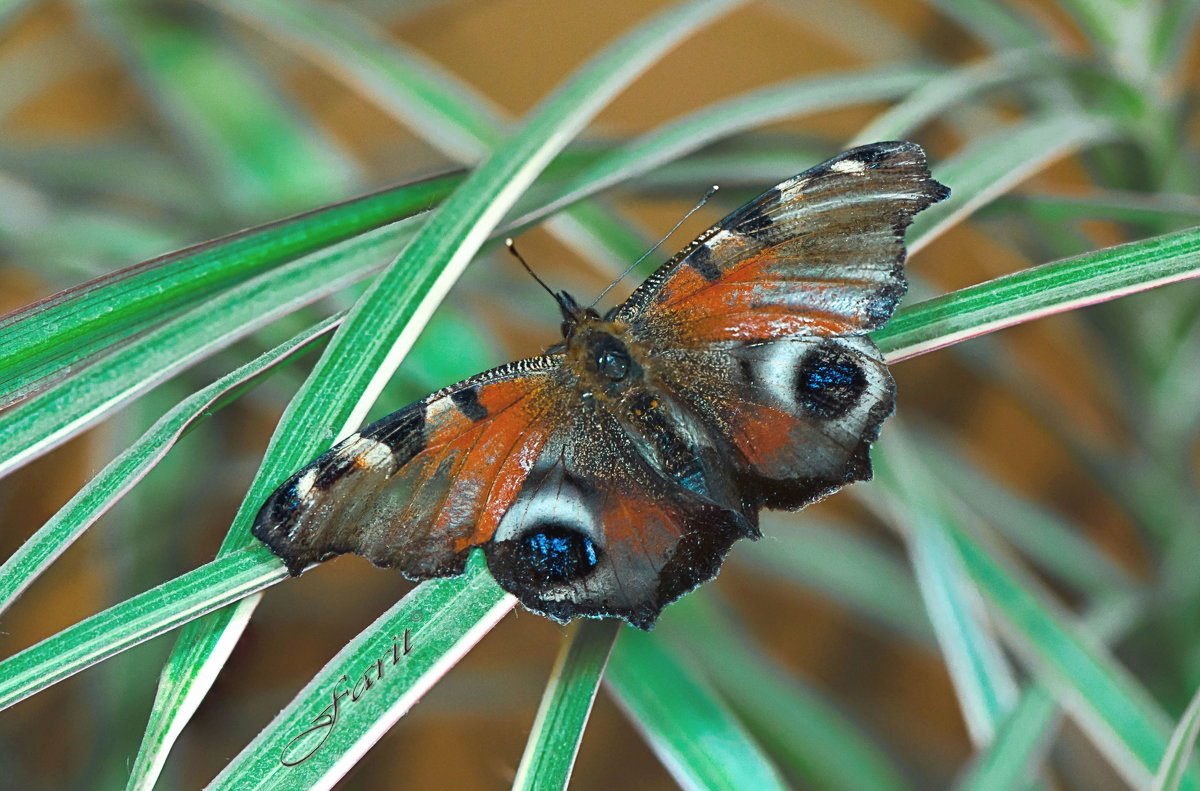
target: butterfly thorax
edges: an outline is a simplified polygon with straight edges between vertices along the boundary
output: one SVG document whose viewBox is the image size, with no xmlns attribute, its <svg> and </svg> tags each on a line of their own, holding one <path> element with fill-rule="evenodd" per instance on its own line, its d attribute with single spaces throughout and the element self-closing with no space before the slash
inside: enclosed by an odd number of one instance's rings
<svg viewBox="0 0 1200 791">
<path fill-rule="evenodd" d="M 647 372 L 648 362 L 645 348 L 630 336 L 628 324 L 593 316 L 584 318 L 573 326 L 567 336 L 565 370 L 573 379 L 581 402 L 606 415 L 621 427 L 621 434 L 662 474 L 687 488 L 704 495 L 710 494 L 698 455 L 699 451 L 694 428 Z"/>
</svg>

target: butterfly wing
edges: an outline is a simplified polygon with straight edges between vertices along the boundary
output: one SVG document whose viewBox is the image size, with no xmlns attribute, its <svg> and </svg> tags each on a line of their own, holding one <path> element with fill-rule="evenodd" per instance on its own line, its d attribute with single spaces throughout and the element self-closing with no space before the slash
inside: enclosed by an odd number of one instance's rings
<svg viewBox="0 0 1200 791">
<path fill-rule="evenodd" d="M 922 147 L 908 142 L 885 142 L 854 148 L 775 187 L 712 227 L 649 278 L 613 314 L 659 348 L 687 347 L 724 339 L 765 340 L 801 333 L 828 335 L 861 334 L 883 326 L 907 289 L 902 269 L 905 256 L 904 232 L 916 213 L 949 194 L 949 190 L 930 177 Z"/>
<path fill-rule="evenodd" d="M 530 609 L 562 621 L 578 616 L 621 616 L 642 629 L 650 629 L 664 606 L 716 575 L 726 552 L 739 537 L 757 537 L 757 509 L 747 509 L 735 490 L 720 487 L 728 481 L 710 444 L 690 444 L 695 438 L 661 414 L 652 418 L 660 432 L 671 434 L 677 451 L 690 450 L 695 460 L 685 475 L 672 475 L 661 462 L 662 453 L 648 452 L 642 445 L 645 433 L 602 405 L 577 408 L 571 415 L 571 429 L 564 443 L 546 445 L 489 544 L 484 547 L 492 576 Z M 642 393 L 649 411 L 664 409 L 666 401 Z"/>
<path fill-rule="evenodd" d="M 298 574 L 310 563 L 350 551 L 419 579 L 460 573 L 472 548 L 483 546 L 492 576 L 528 608 L 563 621 L 579 615 L 624 617 L 642 628 L 649 628 L 665 605 L 715 575 L 727 550 L 738 537 L 757 536 L 755 509 L 747 515 L 737 492 L 722 486 L 721 462 L 710 448 L 689 466 L 691 488 L 681 485 L 637 444 L 642 435 L 599 404 L 581 404 L 574 390 L 564 385 L 558 359 L 544 358 L 516 363 L 481 375 L 399 411 L 349 437 L 292 476 L 264 504 L 251 531 Z M 673 457 L 695 452 L 689 436 L 674 436 Z M 663 431 L 671 431 L 662 415 L 646 415 Z M 647 397 L 657 407 L 667 402 Z"/>
<path fill-rule="evenodd" d="M 515 362 L 464 381 L 386 417 L 347 438 L 295 474 L 268 498 L 251 529 L 297 575 L 309 564 L 336 554 L 354 552 L 378 565 L 397 568 L 414 580 L 460 573 L 471 548 L 489 541 L 528 473 L 531 462 L 547 443 L 562 442 L 554 435 L 569 407 L 558 355 Z"/>
<path fill-rule="evenodd" d="M 800 334 L 772 341 L 719 340 L 704 348 L 673 350 L 662 355 L 655 369 L 663 388 L 718 436 L 727 450 L 730 471 L 746 501 L 773 508 L 800 508 L 852 482 L 871 478 L 869 446 L 877 438 L 881 424 L 894 410 L 894 382 L 877 348 L 864 336 L 825 337 L 812 334 Z"/>
<path fill-rule="evenodd" d="M 948 195 L 949 190 L 930 177 L 923 150 L 914 143 L 889 142 L 852 149 L 777 186 L 717 224 L 648 279 L 614 314 L 645 347 L 657 385 L 713 430 L 728 450 L 732 470 L 747 498 L 769 507 L 800 507 L 852 481 L 872 476 L 867 450 L 894 406 L 894 384 L 879 351 L 864 334 L 886 323 L 906 289 L 904 233 L 916 213 Z"/>
</svg>

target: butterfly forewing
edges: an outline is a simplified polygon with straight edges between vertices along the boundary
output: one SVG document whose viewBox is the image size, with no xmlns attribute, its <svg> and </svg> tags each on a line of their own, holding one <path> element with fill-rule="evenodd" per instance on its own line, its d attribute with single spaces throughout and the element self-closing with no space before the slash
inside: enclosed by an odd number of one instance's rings
<svg viewBox="0 0 1200 791">
<path fill-rule="evenodd" d="M 298 574 L 311 563 L 331 555 L 354 551 L 377 565 L 395 567 L 416 579 L 460 573 L 470 549 L 488 540 L 528 474 L 533 459 L 561 426 L 563 414 L 569 410 L 568 393 L 559 381 L 557 360 L 548 357 L 516 362 L 474 377 L 384 418 L 335 446 L 285 482 L 264 504 L 251 531 Z"/>
<path fill-rule="evenodd" d="M 730 450 L 730 474 L 737 478 L 747 498 L 769 507 L 800 508 L 852 481 L 871 478 L 868 448 L 894 407 L 894 384 L 881 355 L 865 334 L 887 322 L 906 289 L 904 233 L 916 213 L 949 194 L 946 188 L 930 177 L 923 150 L 913 143 L 891 142 L 854 148 L 779 185 L 718 223 L 642 285 L 616 314 L 629 322 L 630 334 L 646 345 L 661 386 L 711 426 Z"/>
<path fill-rule="evenodd" d="M 923 150 L 913 143 L 876 143 L 848 151 L 775 187 L 717 224 L 646 281 L 616 313 L 641 337 L 663 349 L 699 345 L 723 339 L 764 340 L 802 333 L 833 335 L 865 333 L 886 323 L 906 289 L 902 267 L 905 255 L 903 236 L 915 213 L 949 194 L 945 187 L 930 178 Z"/>
</svg>

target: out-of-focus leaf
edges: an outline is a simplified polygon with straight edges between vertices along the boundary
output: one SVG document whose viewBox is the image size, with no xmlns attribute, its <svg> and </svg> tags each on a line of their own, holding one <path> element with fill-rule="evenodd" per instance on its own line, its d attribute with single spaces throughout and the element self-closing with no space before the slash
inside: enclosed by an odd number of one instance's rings
<svg viewBox="0 0 1200 791">
<path fill-rule="evenodd" d="M 342 197 L 355 181 L 354 166 L 296 114 L 231 45 L 230 37 L 218 37 L 212 25 L 188 24 L 173 16 L 171 6 L 142 3 L 132 0 L 97 0 L 83 5 L 100 30 L 108 35 L 165 109 L 165 115 L 203 163 L 197 172 L 210 183 L 213 194 L 236 208 L 254 213 L 306 207 Z"/>
<path fill-rule="evenodd" d="M 744 632 L 735 619 L 714 605 L 710 589 L 691 594 L 670 607 L 656 626 L 655 635 L 673 644 L 682 643 L 691 657 L 703 667 L 708 678 L 742 720 L 748 730 L 778 762 L 780 770 L 815 791 L 855 791 L 866 788 L 875 791 L 906 791 L 911 788 L 902 771 L 873 738 L 821 693 L 785 671 L 755 647 L 754 638 Z M 786 620 L 787 613 L 781 610 L 781 617 Z"/>
</svg>

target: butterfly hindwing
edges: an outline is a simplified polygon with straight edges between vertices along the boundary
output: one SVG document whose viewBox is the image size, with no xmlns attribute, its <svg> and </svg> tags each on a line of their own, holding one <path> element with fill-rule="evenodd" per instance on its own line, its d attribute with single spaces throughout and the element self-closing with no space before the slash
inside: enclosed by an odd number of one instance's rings
<svg viewBox="0 0 1200 791">
<path fill-rule="evenodd" d="M 563 621 L 578 615 L 623 617 L 641 628 L 649 628 L 664 606 L 715 575 L 726 552 L 738 537 L 757 536 L 756 509 L 746 510 L 712 455 L 693 470 L 664 471 L 660 455 L 644 451 L 645 430 L 626 419 L 626 410 L 639 409 L 634 398 L 620 405 L 575 410 L 567 442 L 545 447 L 485 551 L 492 575 L 528 608 Z M 673 432 L 666 417 L 658 423 L 658 432 Z M 653 399 L 660 410 L 666 403 Z"/>
<path fill-rule="evenodd" d="M 689 405 L 728 447 L 729 466 L 746 496 L 766 507 L 799 508 L 851 482 L 871 478 L 868 447 L 877 437 L 881 424 L 894 410 L 894 383 L 878 349 L 864 336 L 827 337 L 803 334 L 770 341 L 721 341 L 702 349 L 682 349 L 664 354 L 656 371 L 676 398 Z"/>
<path fill-rule="evenodd" d="M 565 391 L 555 377 L 558 367 L 553 357 L 516 362 L 465 381 L 392 414 L 339 443 L 286 481 L 264 504 L 251 530 L 297 574 L 309 564 L 331 555 L 352 552 L 418 579 L 460 573 L 470 549 L 489 540 L 523 481 L 530 461 L 553 436 L 553 430 L 567 407 Z"/>
</svg>

